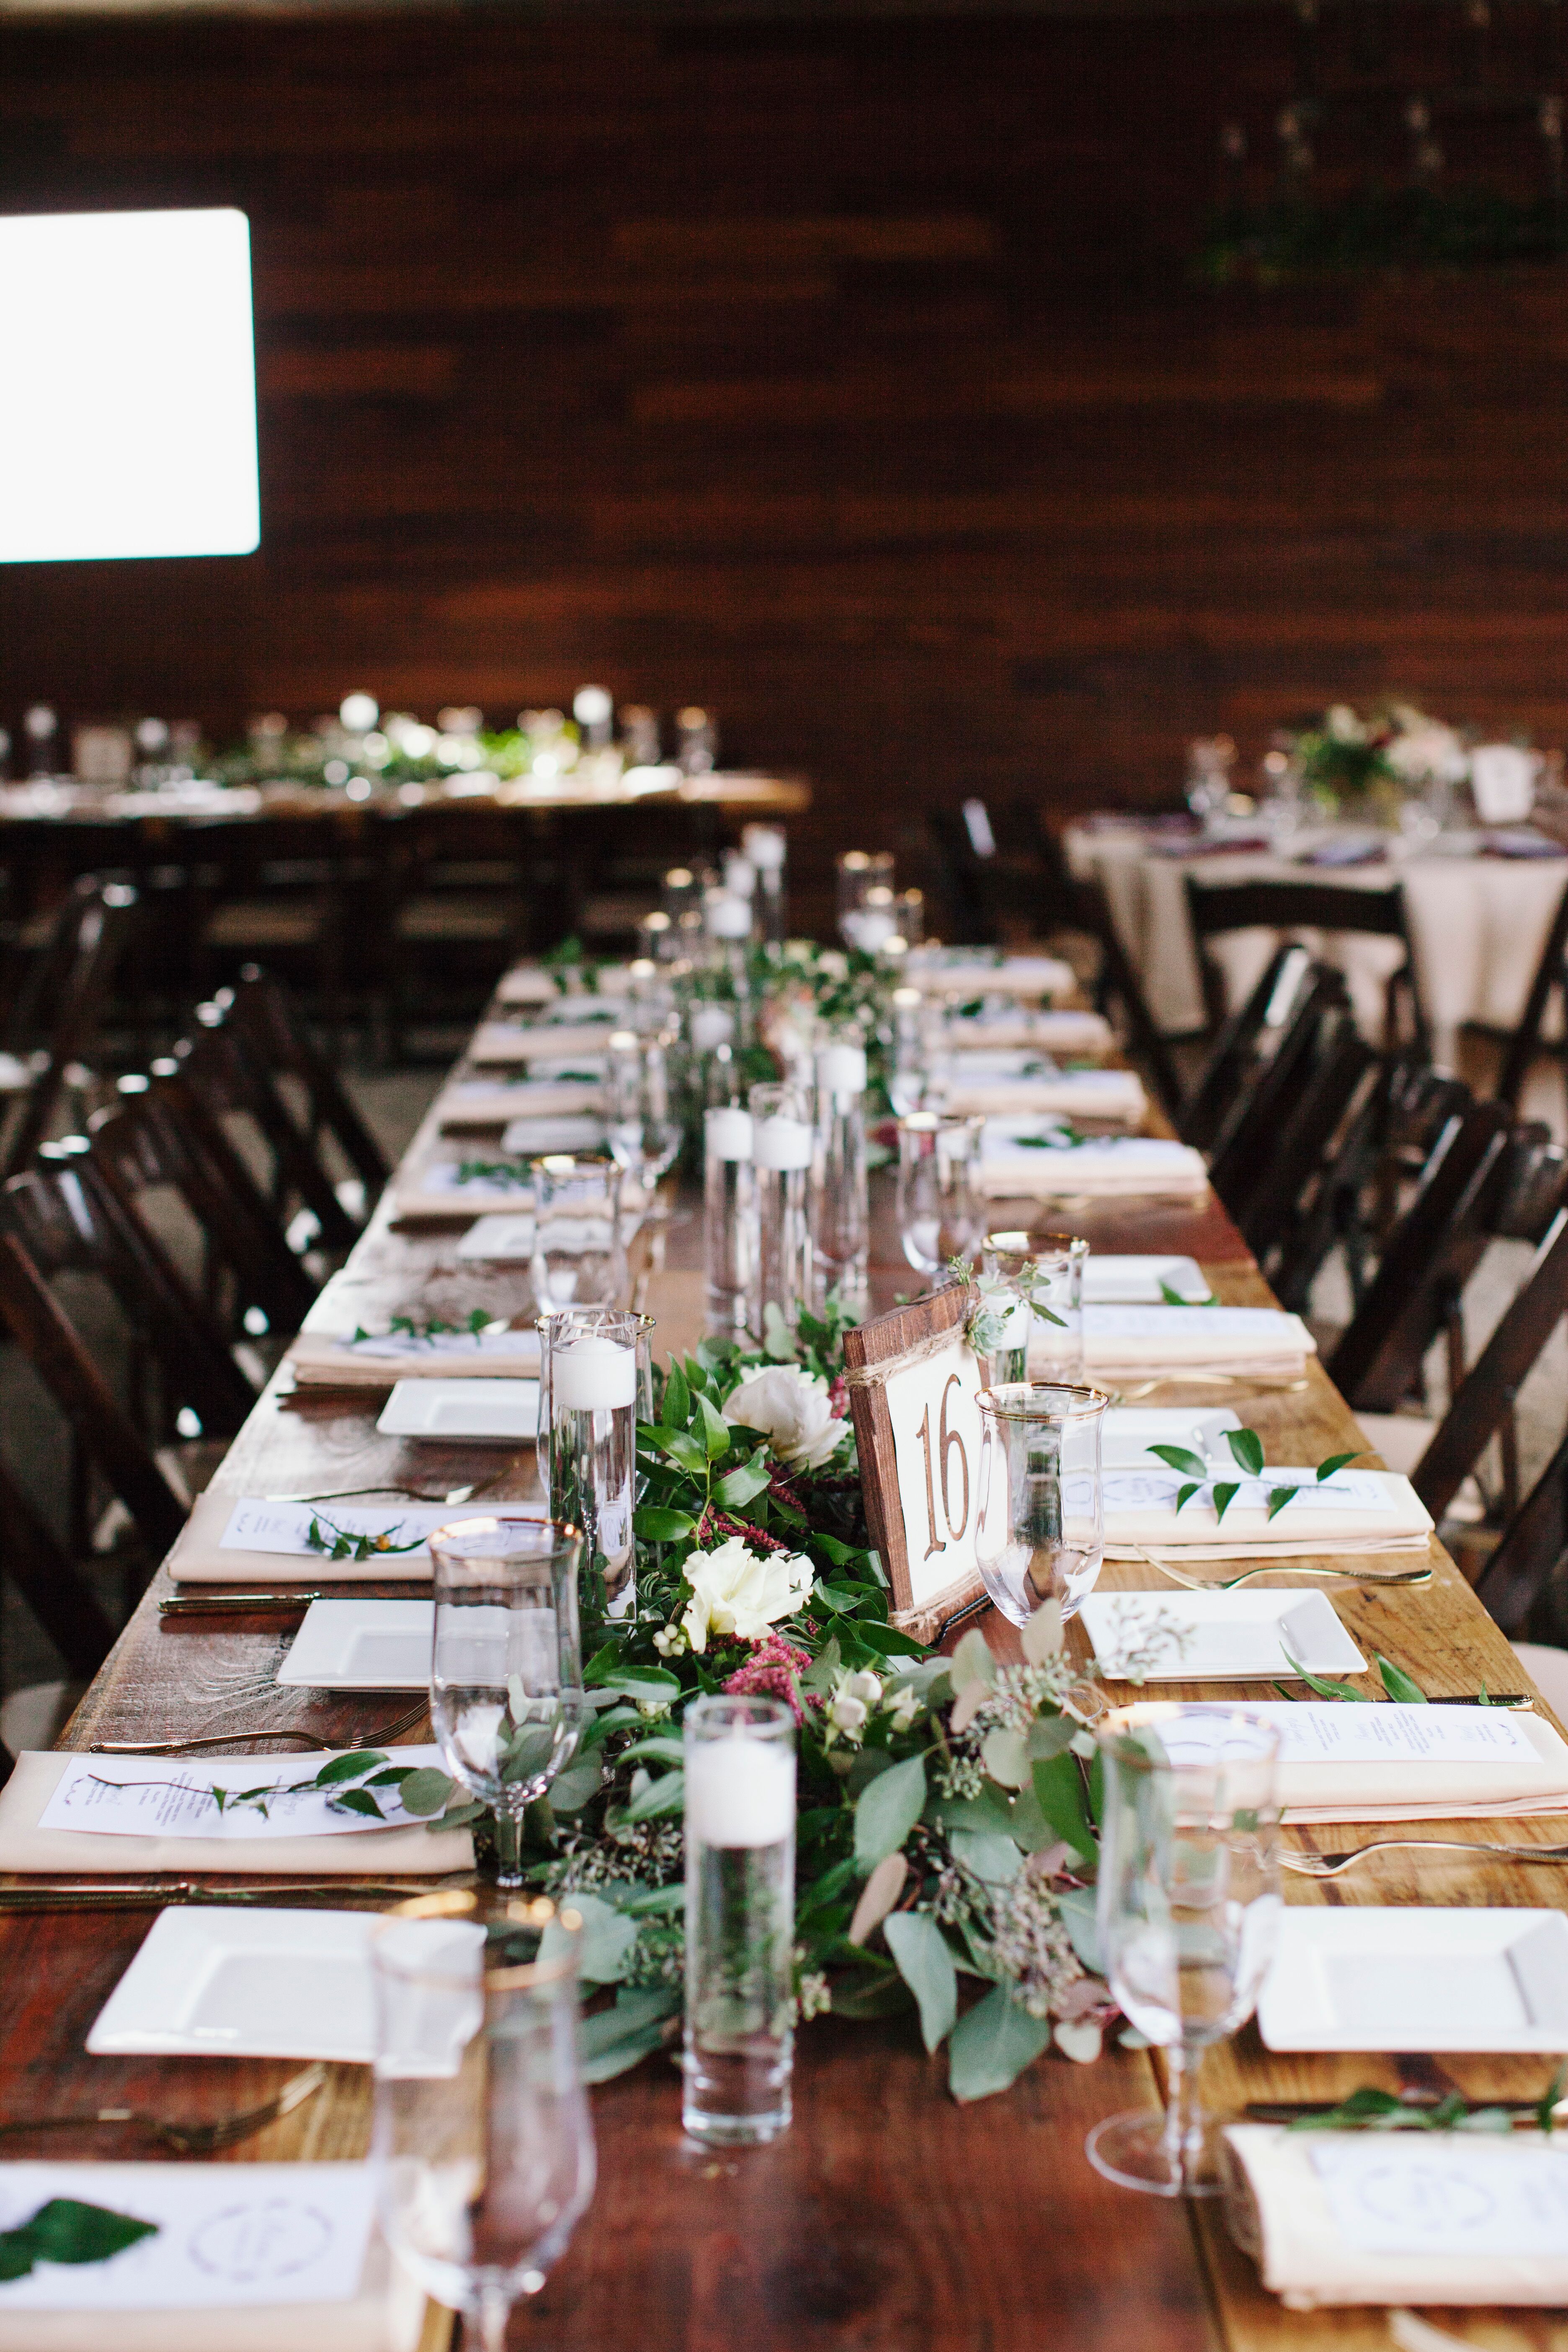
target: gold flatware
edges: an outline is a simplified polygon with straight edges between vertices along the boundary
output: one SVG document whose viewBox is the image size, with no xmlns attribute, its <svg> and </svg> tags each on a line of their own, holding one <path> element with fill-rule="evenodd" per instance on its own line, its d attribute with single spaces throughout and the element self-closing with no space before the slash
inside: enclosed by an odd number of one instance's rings
<svg viewBox="0 0 1568 2352">
<path fill-rule="evenodd" d="M 302 2105 L 323 2085 L 329 2072 L 325 2064 L 314 2063 L 291 2078 L 275 2097 L 258 2107 L 211 2123 L 181 2124 L 130 2108 L 101 2108 L 92 2113 L 61 2116 L 9 2120 L 0 2124 L 0 2135 L 24 2135 L 111 2125 L 134 2129 L 184 2157 L 203 2158 L 231 2148 Z"/>
<path fill-rule="evenodd" d="M 428 1701 L 423 1697 L 413 1708 L 392 1723 L 352 1740 L 330 1739 L 297 1727 L 216 1732 L 204 1737 L 165 1741 L 90 1743 L 87 1752 L 100 1755 L 136 1756 L 176 1756 L 196 1753 L 212 1748 L 286 1739 L 321 1752 L 388 1744 L 420 1722 L 427 1711 Z"/>
<path fill-rule="evenodd" d="M 1250 1391 L 1295 1393 L 1306 1391 L 1310 1384 L 1306 1377 L 1285 1378 L 1279 1376 L 1205 1372 L 1196 1370 L 1180 1371 L 1152 1378 L 1112 1392 L 1114 1403 L 1122 1404 L 1135 1402 L 1160 1389 L 1173 1385 L 1205 1385 L 1246 1388 Z"/>
<path fill-rule="evenodd" d="M 299 1587 L 251 1591 L 220 1590 L 183 1592 L 159 1602 L 159 1618 L 179 1618 L 208 1615 L 303 1613 L 313 1602 L 343 1594 L 331 1594 L 314 1588 Z"/>
<path fill-rule="evenodd" d="M 1313 1566 L 1291 1557 L 1263 1560 L 1236 1576 L 1219 1580 L 1194 1577 L 1174 1567 L 1168 1560 L 1142 1547 L 1131 1547 L 1140 1559 L 1184 1589 L 1203 1592 L 1223 1592 L 1232 1591 L 1260 1576 L 1284 1573 L 1377 1587 L 1411 1587 L 1430 1584 L 1434 1572 L 1431 1567 L 1390 1572 L 1366 1571 Z"/>
<path fill-rule="evenodd" d="M 1334 1879 L 1370 1855 L 1394 1850 L 1463 1853 L 1501 1862 L 1561 1864 L 1568 1861 L 1568 1845 L 1544 1846 L 1517 1846 L 1441 1839 L 1392 1839 L 1376 1841 L 1352 1851 L 1327 1853 L 1281 1850 L 1277 1857 L 1284 1869 L 1318 1879 Z"/>
<path fill-rule="evenodd" d="M 473 1883 L 470 1875 L 459 1874 L 457 1878 L 413 1876 L 399 1880 L 362 1880 L 346 1877 L 309 1880 L 258 1881 L 252 1884 L 214 1885 L 197 1880 L 144 1881 L 65 1881 L 16 1887 L 0 1887 L 0 1916 L 79 1909 L 130 1910 L 190 1904 L 215 1906 L 275 1905 L 291 1899 L 304 1901 L 322 1897 L 336 1901 L 367 1897 L 405 1899 L 412 1895 L 466 1887 Z"/>
</svg>

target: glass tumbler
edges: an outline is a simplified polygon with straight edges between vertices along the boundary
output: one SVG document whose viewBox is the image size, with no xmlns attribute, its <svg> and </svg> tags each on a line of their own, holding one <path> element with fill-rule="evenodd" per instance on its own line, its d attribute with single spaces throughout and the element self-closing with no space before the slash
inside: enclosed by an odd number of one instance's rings
<svg viewBox="0 0 1568 2352">
<path fill-rule="evenodd" d="M 621 1168 L 612 1160 L 556 1154 L 531 1162 L 534 1200 L 534 1240 L 531 1267 L 537 1306 L 542 1309 L 576 1303 L 619 1305 L 626 1292 L 626 1272 L 620 1223 Z"/>
<path fill-rule="evenodd" d="M 789 1707 L 778 1700 L 719 1695 L 694 1699 L 685 1713 L 686 1986 L 682 2127 L 700 2142 L 721 2146 L 755 2145 L 775 2138 L 791 2122 L 795 1803 L 795 1722 Z"/>
<path fill-rule="evenodd" d="M 995 1381 L 1024 1381 L 1033 1372 L 1037 1379 L 1076 1384 L 1086 1379 L 1083 1316 L 1084 1268 L 1091 1251 L 1088 1240 L 1063 1233 L 1038 1231 L 986 1233 L 982 1243 L 982 1275 L 1035 1310 L 1014 1327 L 1024 1350 L 1023 1360 L 1008 1350 L 1005 1361 L 993 1357 L 993 1375 Z"/>
<path fill-rule="evenodd" d="M 504 2352 L 510 2312 L 520 2298 L 539 2292 L 592 2199 L 595 2179 L 595 2137 L 578 2057 L 576 2014 L 581 1915 L 541 1898 L 489 1904 L 469 1891 L 422 1895 L 397 1906 L 372 1933 L 370 1967 L 376 2021 L 372 2165 L 384 2234 L 410 2276 L 430 2297 L 472 2322 L 481 2352 Z"/>
<path fill-rule="evenodd" d="M 1098 1579 L 1104 1553 L 1100 1426 L 1110 1396 L 1085 1386 L 1026 1381 L 991 1386 L 976 1397 L 982 1422 L 975 1528 L 976 1563 L 993 1603 L 1013 1623 L 1022 1625 L 1049 1598 L 1061 1601 L 1064 1618 L 1071 1618 Z"/>
<path fill-rule="evenodd" d="M 898 1216 L 904 1255 L 912 1267 L 928 1276 L 937 1274 L 953 1256 L 971 1256 L 983 1231 L 984 1216 L 975 1184 L 984 1118 L 923 1110 L 910 1113 L 899 1120 Z"/>
<path fill-rule="evenodd" d="M 1196 2104 L 1196 2074 L 1205 2048 L 1235 2032 L 1252 2012 L 1275 1943 L 1281 1902 L 1277 1849 L 1279 1731 L 1275 1726 L 1233 1706 L 1170 1704 L 1121 1709 L 1105 1719 L 1097 1737 L 1104 1785 L 1098 1900 L 1099 1937 L 1111 1990 L 1134 2027 L 1165 2053 L 1166 2108 L 1112 2116 L 1089 2133 L 1086 2150 L 1098 2171 L 1119 2185 L 1169 2197 L 1219 2194 L 1218 2134 Z"/>
<path fill-rule="evenodd" d="M 447 1769 L 495 1817 L 502 1886 L 520 1886 L 519 1846 L 522 1816 L 574 1756 L 585 1721 L 579 1627 L 578 1578 L 584 1541 L 575 1525 L 498 1513 L 453 1522 L 428 1538 L 434 1566 L 434 1617 L 430 1691 L 432 1724 Z"/>
</svg>

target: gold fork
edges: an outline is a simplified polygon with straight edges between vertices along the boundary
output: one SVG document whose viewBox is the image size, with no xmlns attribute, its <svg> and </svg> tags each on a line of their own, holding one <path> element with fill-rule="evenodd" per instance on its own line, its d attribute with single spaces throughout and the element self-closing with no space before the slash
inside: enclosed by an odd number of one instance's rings
<svg viewBox="0 0 1568 2352">
<path fill-rule="evenodd" d="M 1194 1577 L 1174 1567 L 1166 1559 L 1142 1547 L 1131 1547 L 1140 1559 L 1179 1585 L 1194 1591 L 1221 1592 L 1232 1591 L 1260 1576 L 1285 1573 L 1381 1587 L 1428 1585 L 1435 1574 L 1431 1567 L 1384 1573 L 1312 1566 L 1291 1557 L 1262 1561 L 1235 1576 L 1221 1580 Z"/>
<path fill-rule="evenodd" d="M 1376 1841 L 1357 1849 L 1342 1853 L 1279 1852 L 1278 1858 L 1282 1868 L 1315 1878 L 1331 1880 L 1370 1855 L 1391 1850 L 1431 1850 L 1482 1856 L 1495 1860 L 1528 1864 L 1562 1864 L 1568 1861 L 1568 1845 L 1544 1846 L 1510 1846 L 1486 1843 L 1430 1839 L 1394 1839 Z"/>
<path fill-rule="evenodd" d="M 415 1706 L 392 1723 L 352 1741 L 327 1738 L 300 1728 L 239 1730 L 177 1740 L 137 1742 L 94 1742 L 86 1752 L 103 1755 L 141 1756 L 181 1756 L 214 1748 L 270 1740 L 290 1740 L 316 1751 L 328 1752 L 385 1745 L 420 1723 L 427 1709 L 428 1698 L 422 1697 Z"/>
<path fill-rule="evenodd" d="M 319 2062 L 293 2076 L 272 2099 L 256 2108 L 212 2123 L 183 2125 L 132 2109 L 105 2107 L 90 2114 L 5 2121 L 0 2124 L 0 2135 L 18 2135 L 112 2125 L 136 2129 L 184 2157 L 204 2157 L 229 2149 L 298 2107 L 313 2095 L 327 2079 L 327 2067 Z"/>
</svg>

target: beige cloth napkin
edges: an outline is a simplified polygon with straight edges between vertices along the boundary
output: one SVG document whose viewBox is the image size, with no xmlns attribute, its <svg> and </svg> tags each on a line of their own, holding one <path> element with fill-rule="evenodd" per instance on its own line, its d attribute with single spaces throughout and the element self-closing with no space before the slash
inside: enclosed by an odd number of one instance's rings
<svg viewBox="0 0 1568 2352">
<path fill-rule="evenodd" d="M 500 1159 L 508 1156 L 500 1152 L 473 1150 L 463 1155 L 456 1144 L 450 1144 L 395 1178 L 392 1189 L 394 1206 L 397 1216 L 407 1219 L 453 1219 L 468 1222 L 487 1212 L 528 1210 L 532 1205 L 531 1186 L 525 1181 L 513 1185 L 482 1178 L 459 1185 L 455 1179 L 464 1158 Z"/>
<path fill-rule="evenodd" d="M 165 1564 L 176 1583 L 238 1585 L 247 1588 L 363 1581 L 428 1583 L 434 1571 L 428 1552 L 405 1553 L 359 1561 L 349 1559 L 330 1561 L 319 1555 L 256 1551 L 222 1547 L 222 1538 L 235 1507 L 244 1498 L 234 1491 L 209 1488 L 198 1496 Z M 396 1517 L 401 1498 L 387 1496 L 388 1517 Z"/>
<path fill-rule="evenodd" d="M 1534 1753 L 1529 1758 L 1449 1760 L 1393 1756 L 1358 1761 L 1289 1756 L 1279 1765 L 1278 1793 L 1285 1822 L 1298 1826 L 1504 1819 L 1568 1813 L 1568 1745 L 1544 1718 L 1526 1710 L 1510 1709 L 1507 1717 L 1522 1732 Z M 1123 1710 L 1129 1721 L 1157 1721 L 1158 1711 L 1179 1702 L 1143 1702 Z M 1358 1717 L 1372 1710 L 1343 1703 L 1325 1702 Z"/>
<path fill-rule="evenodd" d="M 444 1131 L 505 1127 L 516 1118 L 597 1113 L 605 1108 L 603 1091 L 598 1086 L 569 1081 L 539 1081 L 509 1086 L 471 1080 L 447 1087 L 437 1098 L 436 1108 L 439 1126 Z"/>
<path fill-rule="evenodd" d="M 1350 2243 L 1339 2227 L 1310 2151 L 1327 2143 L 1342 2144 L 1348 2135 L 1292 2133 L 1283 2126 L 1243 2124 L 1226 2128 L 1226 2221 L 1237 2243 L 1257 2261 L 1263 2284 L 1293 2309 L 1309 2310 L 1321 2305 L 1561 2305 L 1568 2303 L 1568 2239 L 1552 2256 L 1487 2255 L 1475 2252 L 1375 2252 Z M 1485 2135 L 1464 2135 L 1466 2167 L 1488 2164 L 1490 2144 Z M 1537 2150 L 1547 2162 L 1561 2163 L 1547 2146 Z M 1415 2153 L 1414 2134 L 1404 2142 L 1407 2157 Z M 1500 2149 L 1512 2151 L 1517 2142 L 1500 2140 Z"/>
<path fill-rule="evenodd" d="M 1069 992 L 1077 985 L 1073 968 L 1062 959 L 1046 956 L 1009 956 L 995 965 L 984 962 L 918 964 L 906 974 L 909 982 L 927 992 L 959 998 L 1007 993 L 1029 1000 Z"/>
<path fill-rule="evenodd" d="M 480 1024 L 470 1045 L 468 1058 L 476 1065 L 516 1064 L 540 1060 L 568 1061 L 579 1056 L 602 1055 L 616 1024 L 601 1022 L 569 1026 L 564 1024 L 525 1026 L 493 1023 Z"/>
<path fill-rule="evenodd" d="M 1194 1497 L 1179 1513 L 1174 1507 L 1176 1472 L 1136 1469 L 1104 1473 L 1106 1555 L 1116 1559 L 1138 1559 L 1152 1552 L 1177 1557 L 1181 1562 L 1394 1552 L 1424 1552 L 1435 1524 L 1408 1481 L 1399 1474 L 1359 1469 L 1355 1475 L 1374 1484 L 1392 1510 L 1335 1508 L 1316 1501 L 1310 1486 L 1271 1520 L 1264 1502 L 1253 1503 L 1244 1491 L 1229 1507 L 1222 1522 L 1202 1497 Z M 1169 1502 L 1118 1502 L 1139 1487 L 1173 1481 Z M 1221 1468 L 1215 1475 L 1244 1477 Z"/>
<path fill-rule="evenodd" d="M 1015 1010 L 980 1017 L 958 1019 L 950 1034 L 954 1046 L 986 1049 L 1032 1046 L 1057 1055 L 1103 1055 L 1116 1042 L 1110 1024 L 1097 1013 L 1069 1009 L 1033 1010 L 1020 1006 Z"/>
<path fill-rule="evenodd" d="M 134 1876 L 156 1872 L 187 1875 L 206 1871 L 237 1875 L 335 1877 L 424 1876 L 468 1870 L 474 1867 L 472 1841 L 467 1830 L 433 1832 L 422 1826 L 330 1834 L 226 1841 L 40 1830 L 37 1822 L 73 1757 L 66 1752 L 23 1752 L 0 1795 L 0 1872 Z M 257 1760 L 263 1770 L 317 1760 L 275 1757 Z"/>
<path fill-rule="evenodd" d="M 1307 1358 L 1317 1352 L 1315 1339 L 1300 1317 L 1279 1309 L 1107 1303 L 1083 1308 L 1084 1366 L 1091 1378 L 1137 1377 L 1156 1370 L 1200 1370 L 1213 1373 L 1293 1378 L 1302 1374 Z M 1052 1332 L 1036 1326 L 1030 1349 L 1045 1370 L 1050 1361 Z"/>
<path fill-rule="evenodd" d="M 1061 1073 L 1045 1076 L 965 1078 L 959 1064 L 943 1108 L 954 1113 L 1045 1112 L 1137 1125 L 1148 1110 L 1148 1097 L 1135 1072 L 1116 1070 Z"/>
<path fill-rule="evenodd" d="M 986 1136 L 977 1172 L 979 1189 L 987 1195 L 1062 1198 L 1080 1195 L 1100 1197 L 1177 1196 L 1198 1199 L 1208 1192 L 1207 1170 L 1202 1155 L 1192 1148 L 1163 1139 L 1136 1138 L 1099 1139 L 1078 1145 L 1042 1149 L 1011 1146 L 1005 1138 Z"/>
<path fill-rule="evenodd" d="M 467 1379 L 537 1379 L 540 1370 L 539 1335 L 529 1329 L 506 1335 L 509 1343 L 468 1350 L 444 1350 L 382 1356 L 364 1354 L 327 1335 L 302 1332 L 292 1343 L 285 1358 L 300 1385 L 387 1391 L 401 1381 L 413 1378 Z"/>
</svg>

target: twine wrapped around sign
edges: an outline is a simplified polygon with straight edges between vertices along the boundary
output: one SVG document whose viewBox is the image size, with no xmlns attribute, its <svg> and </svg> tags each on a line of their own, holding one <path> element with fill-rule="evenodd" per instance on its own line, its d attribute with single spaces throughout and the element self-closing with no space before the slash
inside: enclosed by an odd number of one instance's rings
<svg viewBox="0 0 1568 2352">
<path fill-rule="evenodd" d="M 847 1389 L 869 1389 L 885 1385 L 891 1377 L 911 1369 L 965 1341 L 967 1324 L 960 1321 L 941 1331 L 929 1333 L 895 1356 L 858 1367 L 847 1368 L 842 1375 Z"/>
</svg>

